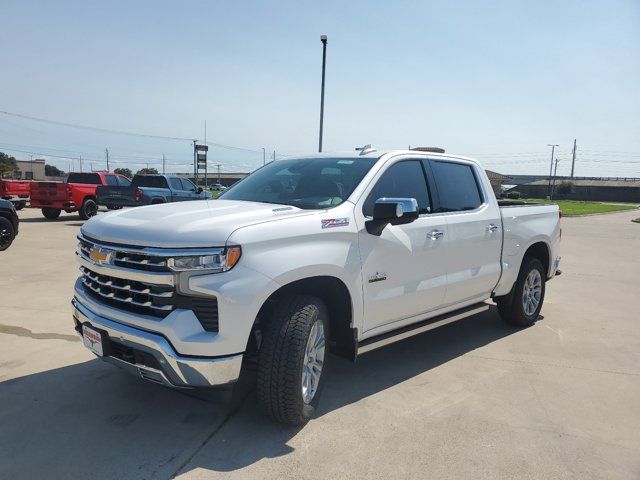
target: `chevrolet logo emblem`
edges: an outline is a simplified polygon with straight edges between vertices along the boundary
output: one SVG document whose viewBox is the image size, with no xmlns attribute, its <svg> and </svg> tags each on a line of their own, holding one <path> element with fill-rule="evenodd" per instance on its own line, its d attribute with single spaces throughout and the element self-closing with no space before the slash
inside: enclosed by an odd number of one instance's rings
<svg viewBox="0 0 640 480">
<path fill-rule="evenodd" d="M 93 248 L 90 252 L 89 256 L 92 261 L 99 265 L 106 264 L 110 263 L 111 257 L 111 251 L 103 248 Z"/>
</svg>

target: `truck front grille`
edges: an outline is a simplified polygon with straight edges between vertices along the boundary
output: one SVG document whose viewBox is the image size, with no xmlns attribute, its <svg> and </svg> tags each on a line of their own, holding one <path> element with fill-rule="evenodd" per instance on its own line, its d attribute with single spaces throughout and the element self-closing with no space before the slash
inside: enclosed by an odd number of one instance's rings
<svg viewBox="0 0 640 480">
<path fill-rule="evenodd" d="M 114 250 L 113 264 L 121 267 L 144 271 L 163 272 L 170 272 L 167 263 L 167 258 L 159 256 L 147 254 L 143 252 L 136 252 L 132 246 L 131 249 L 134 251 L 126 251 Z M 79 248 L 80 254 L 88 260 L 90 259 L 90 253 L 91 249 L 101 244 L 94 243 L 84 238 L 79 238 Z"/>
<path fill-rule="evenodd" d="M 81 266 L 82 281 L 86 293 L 99 302 L 115 308 L 139 314 L 163 318 L 173 311 L 179 309 L 192 310 L 205 331 L 210 332 L 219 332 L 218 302 L 216 297 L 200 297 L 180 295 L 176 293 L 172 287 L 145 283 L 99 274 Z"/>
<path fill-rule="evenodd" d="M 93 296 L 102 302 L 115 307 L 143 314 L 164 317 L 170 313 L 174 308 L 170 301 L 174 296 L 173 287 L 167 287 L 142 283 L 120 278 L 102 275 L 81 266 L 84 288 Z"/>
</svg>

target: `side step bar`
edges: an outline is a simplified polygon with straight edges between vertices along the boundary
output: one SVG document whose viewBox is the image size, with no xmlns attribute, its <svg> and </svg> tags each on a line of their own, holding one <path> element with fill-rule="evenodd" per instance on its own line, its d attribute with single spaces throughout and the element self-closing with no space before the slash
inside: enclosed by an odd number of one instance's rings
<svg viewBox="0 0 640 480">
<path fill-rule="evenodd" d="M 366 339 L 358 343 L 357 356 L 378 348 L 421 334 L 439 327 L 486 311 L 490 308 L 489 304 L 483 302 L 422 321 Z"/>
</svg>

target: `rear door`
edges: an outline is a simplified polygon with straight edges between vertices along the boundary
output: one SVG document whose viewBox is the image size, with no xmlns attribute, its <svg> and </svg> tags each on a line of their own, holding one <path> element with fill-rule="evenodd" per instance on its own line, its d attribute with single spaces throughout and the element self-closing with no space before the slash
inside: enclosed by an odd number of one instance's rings
<svg viewBox="0 0 640 480">
<path fill-rule="evenodd" d="M 446 219 L 448 240 L 446 252 L 447 274 L 447 290 L 443 305 L 451 305 L 482 297 L 487 298 L 498 281 L 501 269 L 500 265 L 502 238 L 500 212 L 496 202 L 491 201 L 490 192 L 485 191 L 482 186 L 480 172 L 474 163 L 461 160 L 430 159 L 424 161 L 425 167 L 430 167 L 438 195 L 439 202 L 437 213 Z"/>
<path fill-rule="evenodd" d="M 377 333 L 393 328 L 393 323 L 436 309 L 443 303 L 446 287 L 446 225 L 444 217 L 431 214 L 433 205 L 432 196 L 427 187 L 424 169 L 419 158 L 401 157 L 396 160 L 376 179 L 363 204 L 356 206 L 359 231 L 358 236 L 362 266 L 365 316 L 365 331 L 378 329 Z M 420 208 L 420 217 L 413 222 L 402 225 L 387 225 L 380 236 L 367 233 L 365 221 L 372 216 L 374 202 L 381 197 L 415 198 Z"/>
<path fill-rule="evenodd" d="M 190 200 L 189 193 L 184 187 L 181 179 L 177 177 L 169 177 L 169 183 L 172 191 L 173 201 L 183 201 Z"/>
</svg>

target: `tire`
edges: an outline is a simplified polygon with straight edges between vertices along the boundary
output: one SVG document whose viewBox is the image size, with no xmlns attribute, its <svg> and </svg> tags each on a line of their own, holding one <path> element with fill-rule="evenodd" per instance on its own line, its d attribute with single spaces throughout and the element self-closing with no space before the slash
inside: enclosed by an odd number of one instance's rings
<svg viewBox="0 0 640 480">
<path fill-rule="evenodd" d="M 16 210 L 21 210 L 26 207 L 26 202 L 19 202 L 14 205 L 14 206 Z"/>
<path fill-rule="evenodd" d="M 60 215 L 62 210 L 58 209 L 45 207 L 41 209 L 43 215 L 46 219 L 53 220 L 57 219 Z"/>
<path fill-rule="evenodd" d="M 107 205 L 108 210 L 118 210 L 122 208 L 122 206 L 112 205 Z"/>
<path fill-rule="evenodd" d="M 262 344 L 258 355 L 257 388 L 258 402 L 268 415 L 277 421 L 293 425 L 302 425 L 309 421 L 315 412 L 325 380 L 328 355 L 327 343 L 329 322 L 326 307 L 320 299 L 307 295 L 291 295 L 278 303 L 263 333 Z M 313 381 L 307 373 L 306 377 L 313 382 L 303 386 L 303 374 L 312 370 L 320 377 Z M 309 345 L 313 346 L 315 340 L 318 340 L 318 351 L 309 350 Z M 319 331 L 323 334 L 321 339 L 316 335 Z M 313 357 L 313 361 L 304 362 Z"/>
<path fill-rule="evenodd" d="M 84 201 L 80 209 L 79 213 L 81 220 L 87 220 L 92 217 L 96 215 L 98 211 L 98 206 L 94 199 L 88 198 L 84 200 Z"/>
<path fill-rule="evenodd" d="M 13 226 L 11 222 L 6 218 L 0 216 L 0 251 L 3 251 L 9 248 L 13 241 L 15 237 L 15 231 Z"/>
<path fill-rule="evenodd" d="M 166 202 L 162 199 L 154 199 L 151 201 L 151 205 L 156 205 L 163 204 Z"/>
<path fill-rule="evenodd" d="M 537 258 L 529 257 L 525 257 L 511 295 L 496 298 L 498 310 L 502 319 L 508 323 L 520 327 L 527 327 L 533 325 L 538 318 L 544 301 L 546 277 L 546 271 L 541 262 Z M 534 286 L 533 290 L 530 285 Z"/>
</svg>

